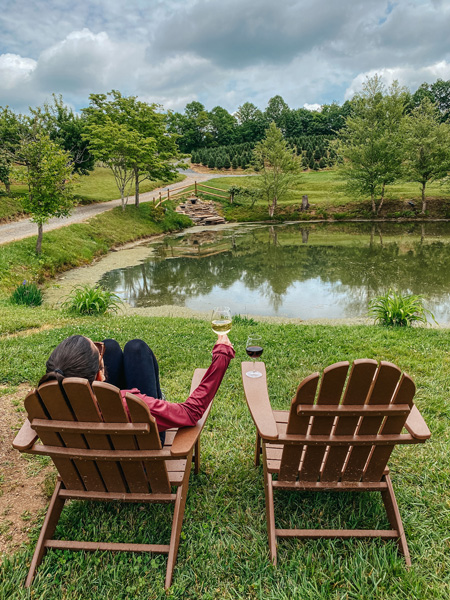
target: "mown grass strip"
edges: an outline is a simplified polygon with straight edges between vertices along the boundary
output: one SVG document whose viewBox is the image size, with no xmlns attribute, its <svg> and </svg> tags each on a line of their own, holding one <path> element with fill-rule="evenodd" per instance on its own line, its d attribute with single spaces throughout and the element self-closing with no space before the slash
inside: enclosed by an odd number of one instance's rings
<svg viewBox="0 0 450 600">
<path fill-rule="evenodd" d="M 126 207 L 125 212 L 119 207 L 92 218 L 88 222 L 66 226 L 56 230 L 44 233 L 41 256 L 35 254 L 36 237 L 32 237 L 5 245 L 0 245 L 0 292 L 4 295 L 10 293 L 13 288 L 24 280 L 42 283 L 45 279 L 65 270 L 91 262 L 97 256 L 104 254 L 113 247 L 156 234 L 181 229 L 189 225 L 191 221 L 186 217 L 174 212 L 172 203 L 165 204 L 165 209 L 155 209 L 151 203 L 143 203 L 137 210 L 134 205 Z"/>
</svg>

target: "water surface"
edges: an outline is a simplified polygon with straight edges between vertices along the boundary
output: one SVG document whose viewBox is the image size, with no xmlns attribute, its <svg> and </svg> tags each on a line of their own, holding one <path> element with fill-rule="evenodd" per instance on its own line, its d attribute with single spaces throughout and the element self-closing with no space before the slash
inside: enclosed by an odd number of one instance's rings
<svg viewBox="0 0 450 600">
<path fill-rule="evenodd" d="M 149 245 L 149 257 L 133 266 L 105 273 L 100 282 L 106 288 L 114 291 L 133 307 L 175 305 L 205 312 L 220 304 L 230 305 L 233 314 L 293 317 L 304 319 L 349 318 L 367 315 L 368 300 L 390 288 L 406 293 L 423 294 L 427 299 L 427 306 L 434 312 L 438 322 L 450 322 L 450 223 L 370 224 L 366 223 L 318 224 L 305 225 L 296 223 L 288 225 L 239 225 L 232 229 L 210 230 L 171 236 Z"/>
</svg>

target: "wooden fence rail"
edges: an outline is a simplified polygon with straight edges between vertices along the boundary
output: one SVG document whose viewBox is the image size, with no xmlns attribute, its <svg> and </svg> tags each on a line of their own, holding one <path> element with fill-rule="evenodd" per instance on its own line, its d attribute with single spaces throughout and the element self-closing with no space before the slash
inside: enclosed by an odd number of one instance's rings
<svg viewBox="0 0 450 600">
<path fill-rule="evenodd" d="M 197 196 L 200 191 L 207 195 L 231 201 L 231 196 L 224 189 L 212 187 L 196 181 L 195 180 L 193 193 Z M 180 186 L 171 190 L 167 189 L 165 193 L 159 192 L 159 197 L 157 198 L 153 197 L 153 203 L 158 207 L 164 202 L 187 192 L 188 188 L 192 188 L 192 183 L 184 186 Z M 214 190 L 222 193 L 222 195 L 207 191 L 210 190 Z"/>
</svg>

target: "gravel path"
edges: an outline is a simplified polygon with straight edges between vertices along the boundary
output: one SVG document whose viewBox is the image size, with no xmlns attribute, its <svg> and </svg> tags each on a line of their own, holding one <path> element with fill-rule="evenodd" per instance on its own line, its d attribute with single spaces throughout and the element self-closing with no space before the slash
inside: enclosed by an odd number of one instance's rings
<svg viewBox="0 0 450 600">
<path fill-rule="evenodd" d="M 121 200 L 117 199 L 111 201 L 80 206 L 76 207 L 69 217 L 61 218 L 52 218 L 44 227 L 44 232 L 63 227 L 70 224 L 82 222 L 94 216 L 121 205 Z M 0 224 L 0 244 L 10 243 L 10 242 L 37 235 L 37 225 L 31 222 L 30 218 L 24 219 L 4 224 Z M 149 192 L 140 194 L 140 202 L 147 202 L 158 196 L 160 191 L 162 192 L 186 185 L 193 185 L 195 181 L 199 182 L 221 177 L 235 177 L 240 175 L 214 174 L 207 174 L 197 173 L 189 169 L 190 170 L 184 171 L 187 175 L 185 180 L 163 187 L 157 188 Z M 129 202 L 134 202 L 134 197 L 130 197 Z"/>
</svg>

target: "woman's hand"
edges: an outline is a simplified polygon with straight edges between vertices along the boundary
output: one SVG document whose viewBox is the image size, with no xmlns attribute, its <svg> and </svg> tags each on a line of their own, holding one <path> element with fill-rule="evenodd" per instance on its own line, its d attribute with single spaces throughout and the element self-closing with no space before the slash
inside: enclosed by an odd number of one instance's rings
<svg viewBox="0 0 450 600">
<path fill-rule="evenodd" d="M 221 334 L 223 335 L 219 335 L 217 340 L 216 344 L 223 344 L 228 346 L 233 347 L 231 342 L 226 334 Z"/>
</svg>

